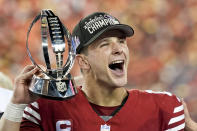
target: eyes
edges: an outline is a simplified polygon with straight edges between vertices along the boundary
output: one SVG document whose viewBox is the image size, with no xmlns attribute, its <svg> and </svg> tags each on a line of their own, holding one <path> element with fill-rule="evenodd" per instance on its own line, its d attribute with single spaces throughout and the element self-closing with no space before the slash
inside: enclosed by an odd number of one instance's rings
<svg viewBox="0 0 197 131">
<path fill-rule="evenodd" d="M 125 44 L 126 42 L 126 38 L 119 38 L 119 42 Z"/>
<path fill-rule="evenodd" d="M 103 39 L 99 45 L 100 48 L 105 47 L 110 45 L 111 42 L 112 44 L 112 40 L 107 39 Z M 126 44 L 126 38 L 118 38 L 117 42 L 120 44 Z"/>
<path fill-rule="evenodd" d="M 109 45 L 109 42 L 102 42 L 99 47 L 101 48 Z"/>
</svg>

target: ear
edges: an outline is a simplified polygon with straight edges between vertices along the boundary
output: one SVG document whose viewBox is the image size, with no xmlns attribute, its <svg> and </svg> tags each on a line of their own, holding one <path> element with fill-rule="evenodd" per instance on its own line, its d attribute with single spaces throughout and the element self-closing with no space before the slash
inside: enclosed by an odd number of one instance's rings
<svg viewBox="0 0 197 131">
<path fill-rule="evenodd" d="M 83 69 L 87 70 L 90 69 L 90 66 L 86 57 L 84 54 L 77 54 L 76 57 L 76 59 L 78 63 L 80 68 Z"/>
</svg>

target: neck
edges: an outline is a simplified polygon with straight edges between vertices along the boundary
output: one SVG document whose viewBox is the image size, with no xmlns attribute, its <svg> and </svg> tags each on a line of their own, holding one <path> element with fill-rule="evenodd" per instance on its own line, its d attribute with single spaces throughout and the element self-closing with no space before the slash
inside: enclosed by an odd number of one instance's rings
<svg viewBox="0 0 197 131">
<path fill-rule="evenodd" d="M 85 81 L 83 85 L 82 89 L 86 96 L 89 102 L 102 106 L 116 106 L 121 105 L 121 104 L 123 100 L 127 95 L 127 90 L 125 88 L 121 87 L 111 87 L 106 85 L 101 82 L 96 81 L 91 79 L 85 79 Z"/>
</svg>

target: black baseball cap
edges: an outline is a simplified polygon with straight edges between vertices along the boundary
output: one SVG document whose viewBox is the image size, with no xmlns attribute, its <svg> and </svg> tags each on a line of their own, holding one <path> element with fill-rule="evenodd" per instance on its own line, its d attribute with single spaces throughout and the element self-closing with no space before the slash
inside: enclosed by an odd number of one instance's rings
<svg viewBox="0 0 197 131">
<path fill-rule="evenodd" d="M 92 14 L 91 14 L 84 18 L 80 20 L 80 21 L 75 27 L 71 35 L 79 40 L 79 44 L 76 50 L 77 54 L 79 54 L 82 48 L 83 48 L 90 44 L 98 38 L 104 33 L 111 30 L 119 30 L 127 37 L 129 37 L 133 35 L 134 34 L 134 30 L 128 25 L 124 24 L 120 24 L 119 20 L 116 18 L 106 13 L 102 12 L 96 12 Z"/>
</svg>

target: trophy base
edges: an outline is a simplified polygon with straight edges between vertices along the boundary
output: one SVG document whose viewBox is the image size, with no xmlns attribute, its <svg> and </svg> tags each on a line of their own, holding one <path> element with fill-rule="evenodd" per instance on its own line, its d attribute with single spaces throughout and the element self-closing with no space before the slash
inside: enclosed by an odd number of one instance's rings
<svg viewBox="0 0 197 131">
<path fill-rule="evenodd" d="M 68 79 L 56 80 L 46 79 L 34 76 L 31 83 L 29 90 L 35 94 L 39 96 L 44 97 L 50 99 L 59 100 L 63 100 L 68 99 L 76 95 L 77 94 L 77 90 L 73 79 Z"/>
</svg>

